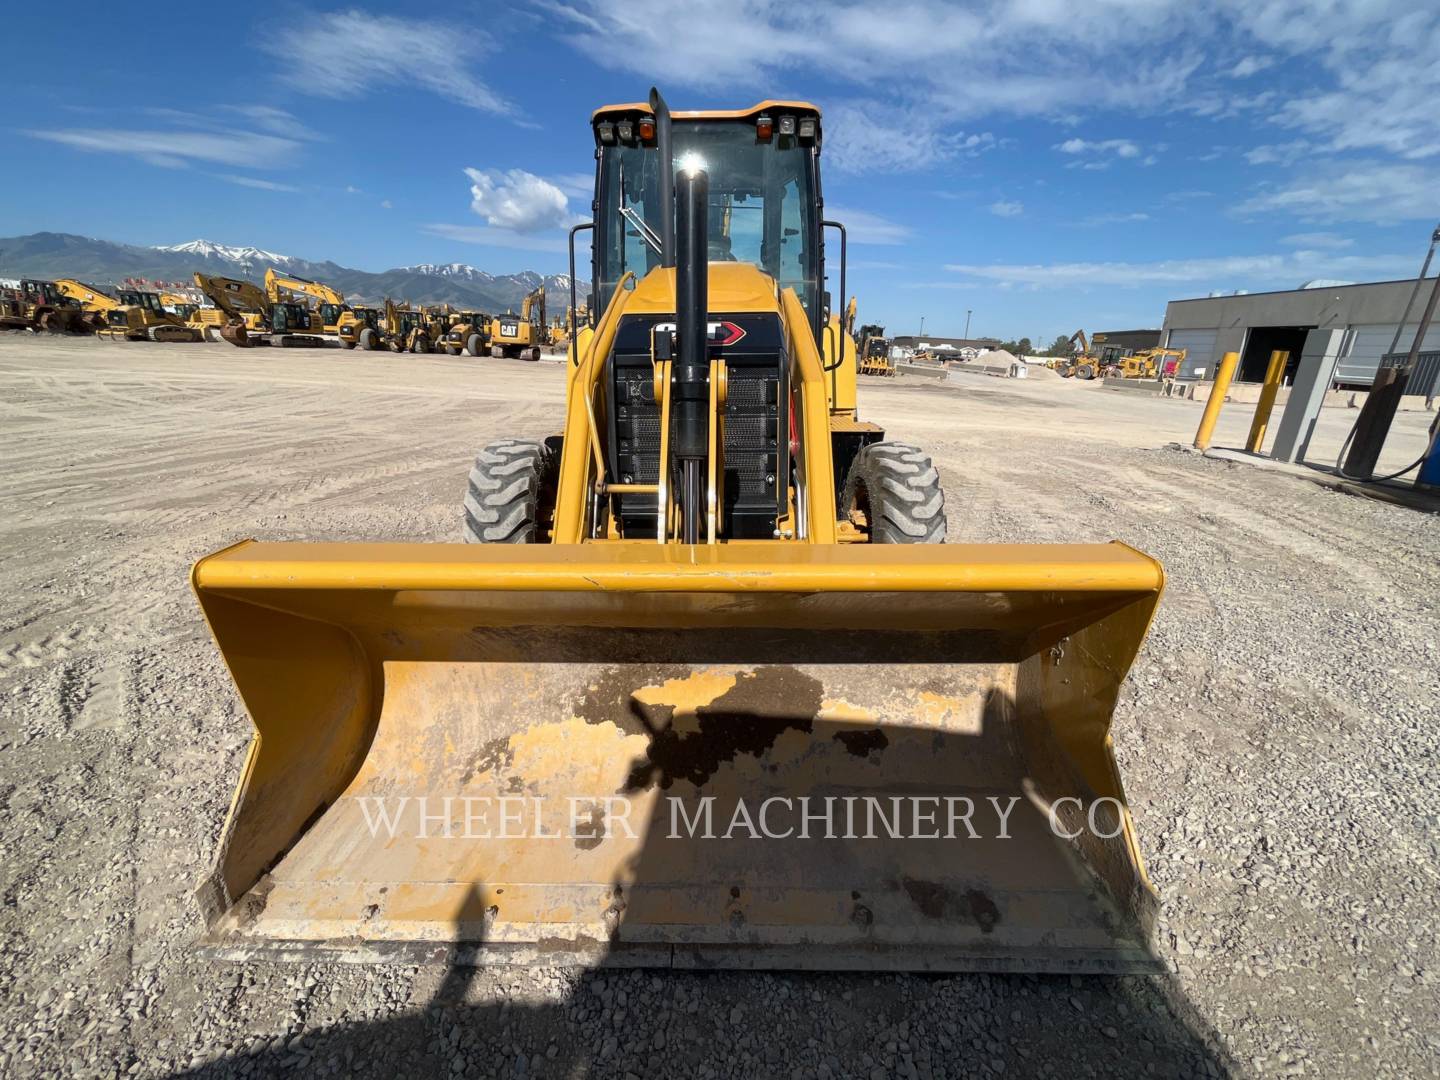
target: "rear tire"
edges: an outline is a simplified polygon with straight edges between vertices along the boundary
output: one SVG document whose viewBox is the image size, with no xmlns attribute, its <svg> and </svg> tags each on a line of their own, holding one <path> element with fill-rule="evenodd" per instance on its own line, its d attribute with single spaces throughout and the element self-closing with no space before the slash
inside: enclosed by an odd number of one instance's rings
<svg viewBox="0 0 1440 1080">
<path fill-rule="evenodd" d="M 1081 364 L 1076 368 L 1075 373 L 1076 377 L 1088 381 L 1094 379 L 1096 374 L 1095 368 L 1089 364 Z"/>
<path fill-rule="evenodd" d="M 427 337 L 422 334 L 415 337 L 412 342 L 411 351 L 416 354 L 428 354 L 433 350 Z"/>
<path fill-rule="evenodd" d="M 357 346 L 355 342 L 341 340 L 342 349 L 349 350 L 353 349 Z"/>
<path fill-rule="evenodd" d="M 463 507 L 463 541 L 469 543 L 537 543 L 546 540 L 553 514 L 559 463 L 558 456 L 542 442 L 508 439 L 490 444 L 480 451 L 470 472 Z"/>
<path fill-rule="evenodd" d="M 472 357 L 478 357 L 482 355 L 483 343 L 480 334 L 471 334 L 467 340 L 465 351 Z"/>
<path fill-rule="evenodd" d="M 947 526 L 943 492 L 937 471 L 928 455 L 915 446 L 898 442 L 881 442 L 864 446 L 854 459 L 845 482 L 842 508 L 847 517 L 857 510 L 864 514 L 871 543 L 941 543 L 945 541 Z"/>
</svg>

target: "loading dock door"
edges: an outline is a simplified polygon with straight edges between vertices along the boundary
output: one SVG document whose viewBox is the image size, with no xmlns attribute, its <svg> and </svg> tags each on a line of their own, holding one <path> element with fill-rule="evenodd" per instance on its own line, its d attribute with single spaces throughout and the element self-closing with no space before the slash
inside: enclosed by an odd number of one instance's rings
<svg viewBox="0 0 1440 1080">
<path fill-rule="evenodd" d="M 1216 344 L 1218 329 L 1199 330 L 1170 330 L 1167 342 L 1168 348 L 1187 349 L 1187 356 L 1176 377 L 1182 379 L 1198 379 L 1213 378 L 1214 374 Z"/>
<path fill-rule="evenodd" d="M 1395 335 L 1396 324 L 1362 324 L 1353 326 L 1349 351 L 1341 358 L 1335 377 L 1338 384 L 1367 388 L 1373 381 L 1381 357 L 1390 347 Z M 1422 351 L 1440 351 L 1440 325 L 1432 324 L 1422 345 Z M 1418 329 L 1418 325 L 1407 325 L 1396 348 L 1398 352 L 1408 352 Z"/>
<path fill-rule="evenodd" d="M 1239 382 L 1262 383 L 1268 370 L 1271 353 L 1276 350 L 1289 353 L 1286 375 L 1287 382 L 1293 377 L 1299 363 L 1308 331 L 1315 328 L 1311 326 L 1251 326 L 1249 330 L 1236 378 Z"/>
</svg>

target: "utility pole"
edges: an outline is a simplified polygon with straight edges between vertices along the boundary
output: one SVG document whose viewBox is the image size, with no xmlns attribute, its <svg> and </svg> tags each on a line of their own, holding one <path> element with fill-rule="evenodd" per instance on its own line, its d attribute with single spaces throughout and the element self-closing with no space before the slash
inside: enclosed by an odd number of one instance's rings
<svg viewBox="0 0 1440 1080">
<path fill-rule="evenodd" d="M 969 332 L 972 312 L 971 309 L 967 309 L 966 316 L 967 314 L 965 328 L 963 337 L 967 340 L 969 339 Z"/>
<path fill-rule="evenodd" d="M 924 334 L 924 328 L 925 318 L 922 314 L 920 324 L 919 336 L 923 338 Z"/>
</svg>

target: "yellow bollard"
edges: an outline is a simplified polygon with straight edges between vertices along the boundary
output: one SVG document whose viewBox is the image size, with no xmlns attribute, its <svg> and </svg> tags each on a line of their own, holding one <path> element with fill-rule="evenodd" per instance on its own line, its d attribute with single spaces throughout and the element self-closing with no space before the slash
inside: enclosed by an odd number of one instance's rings
<svg viewBox="0 0 1440 1080">
<path fill-rule="evenodd" d="M 1225 398 L 1228 393 L 1239 358 L 1239 352 L 1227 352 L 1222 359 L 1193 444 L 1196 449 L 1205 450 L 1209 448 L 1216 423 Z"/>
<path fill-rule="evenodd" d="M 1272 351 L 1271 357 L 1246 444 L 1246 450 L 1252 453 L 1260 452 L 1273 408 L 1289 359 L 1289 351 Z"/>
</svg>

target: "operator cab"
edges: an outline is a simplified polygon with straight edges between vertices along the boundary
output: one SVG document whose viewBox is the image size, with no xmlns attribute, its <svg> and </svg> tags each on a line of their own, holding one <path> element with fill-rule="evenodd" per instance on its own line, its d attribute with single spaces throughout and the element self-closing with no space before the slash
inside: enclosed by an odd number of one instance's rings
<svg viewBox="0 0 1440 1080">
<path fill-rule="evenodd" d="M 158 295 L 153 292 L 129 289 L 122 289 L 117 292 L 117 299 L 121 305 L 138 307 L 157 315 L 168 315 Z"/>
<path fill-rule="evenodd" d="M 706 171 L 709 181 L 707 241 L 709 262 L 748 262 L 773 277 L 781 289 L 794 287 L 819 342 L 822 322 L 823 259 L 818 158 L 821 142 L 819 109 L 806 103 L 769 101 L 740 112 L 672 113 L 672 169 L 689 163 Z M 591 117 L 597 151 L 597 212 L 593 239 L 595 299 L 589 310 L 602 313 L 621 278 L 630 271 L 640 278 L 662 264 L 661 238 L 664 231 L 656 118 L 647 103 L 604 107 Z"/>
</svg>

